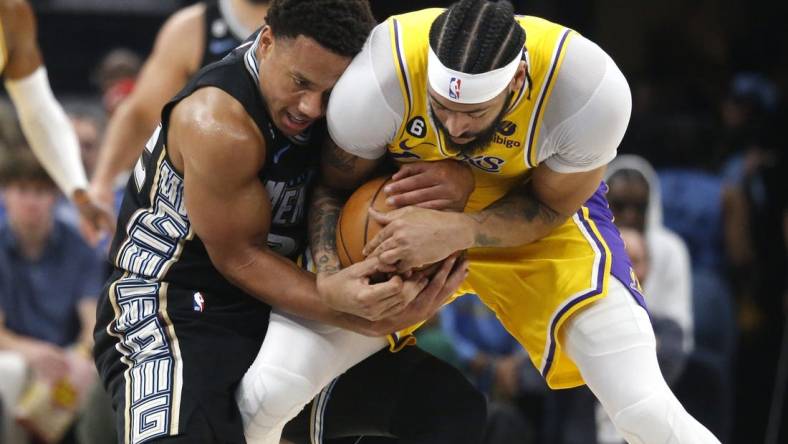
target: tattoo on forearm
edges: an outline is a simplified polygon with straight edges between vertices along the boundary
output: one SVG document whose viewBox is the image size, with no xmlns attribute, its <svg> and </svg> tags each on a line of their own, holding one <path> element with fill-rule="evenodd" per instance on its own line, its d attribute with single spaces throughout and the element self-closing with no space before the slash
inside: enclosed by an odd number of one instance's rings
<svg viewBox="0 0 788 444">
<path fill-rule="evenodd" d="M 475 245 L 482 247 L 494 247 L 500 245 L 501 240 L 493 236 L 489 236 L 483 233 L 478 233 L 475 238 Z"/>
<path fill-rule="evenodd" d="M 309 224 L 310 246 L 317 273 L 326 272 L 331 273 L 339 271 L 340 266 L 336 252 L 336 241 L 335 234 L 341 208 L 341 201 L 328 190 L 323 187 L 319 187 L 315 190 L 309 216 Z"/>
<path fill-rule="evenodd" d="M 506 196 L 487 208 L 489 211 L 498 216 L 508 218 L 521 218 L 530 223 L 539 223 L 547 225 L 553 225 L 559 220 L 560 214 L 540 201 L 534 194 L 530 181 L 529 181 L 511 190 Z"/>
<path fill-rule="evenodd" d="M 357 157 L 345 151 L 333 144 L 324 151 L 324 160 L 327 165 L 344 172 L 353 171 L 356 163 Z"/>
<path fill-rule="evenodd" d="M 498 218 L 511 221 L 520 220 L 529 224 L 539 224 L 549 226 L 553 226 L 562 219 L 561 215 L 556 211 L 540 202 L 533 193 L 530 184 L 526 183 L 516 188 L 481 212 L 472 216 L 479 224 L 484 225 L 490 218 Z M 498 246 L 502 243 L 502 239 L 488 232 L 477 234 L 475 240 L 477 247 L 493 247 Z"/>
</svg>

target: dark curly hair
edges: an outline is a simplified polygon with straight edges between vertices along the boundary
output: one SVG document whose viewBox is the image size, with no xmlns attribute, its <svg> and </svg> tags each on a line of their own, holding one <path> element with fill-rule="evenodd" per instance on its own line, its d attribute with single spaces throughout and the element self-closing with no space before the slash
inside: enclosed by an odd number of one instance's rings
<svg viewBox="0 0 788 444">
<path fill-rule="evenodd" d="M 490 71 L 506 65 L 523 49 L 526 37 L 525 30 L 515 21 L 513 6 L 507 1 L 461 0 L 447 9 L 435 19 L 430 28 L 429 44 L 442 63 L 450 69 L 470 74 L 476 74 Z"/>
<path fill-rule="evenodd" d="M 367 0 L 272 0 L 267 13 L 266 22 L 274 36 L 292 38 L 302 35 L 314 39 L 322 46 L 339 55 L 350 57 L 355 56 L 361 49 L 368 35 L 376 23 Z"/>
<path fill-rule="evenodd" d="M 51 187 L 55 189 L 55 183 L 30 150 L 26 146 L 14 149 L 8 149 L 0 153 L 0 186 L 7 186 L 14 183 L 25 182 L 38 182 Z"/>
</svg>

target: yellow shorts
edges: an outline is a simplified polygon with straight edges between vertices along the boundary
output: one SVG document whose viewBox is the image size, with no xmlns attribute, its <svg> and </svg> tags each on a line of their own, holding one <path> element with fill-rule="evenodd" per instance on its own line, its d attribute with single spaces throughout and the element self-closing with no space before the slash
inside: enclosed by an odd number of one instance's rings
<svg viewBox="0 0 788 444">
<path fill-rule="evenodd" d="M 551 388 L 569 388 L 584 384 L 578 369 L 562 348 L 562 326 L 574 313 L 606 295 L 611 274 L 622 281 L 641 305 L 645 306 L 619 234 L 614 225 L 603 194 L 599 191 L 572 218 L 541 240 L 521 247 L 470 250 L 468 256 L 470 260 L 469 276 L 452 299 L 468 293 L 477 294 L 488 307 L 493 310 L 507 331 L 523 345 Z M 411 334 L 420 324 L 390 336 L 391 350 L 395 351 L 414 342 Z"/>
</svg>

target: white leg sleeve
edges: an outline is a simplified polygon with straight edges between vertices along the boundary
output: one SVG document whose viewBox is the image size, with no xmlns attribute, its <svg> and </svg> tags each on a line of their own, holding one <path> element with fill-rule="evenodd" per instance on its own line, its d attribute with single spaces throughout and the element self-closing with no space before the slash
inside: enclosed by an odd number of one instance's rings
<svg viewBox="0 0 788 444">
<path fill-rule="evenodd" d="M 639 306 L 621 283 L 611 276 L 608 296 L 576 314 L 568 321 L 564 334 L 564 344 L 566 351 L 579 368 L 586 383 L 596 396 L 620 433 L 630 444 L 703 444 L 720 442 L 708 430 L 687 413 L 665 383 L 657 362 L 654 334 L 646 311 Z"/>
<path fill-rule="evenodd" d="M 26 432 L 16 424 L 13 413 L 17 402 L 27 384 L 28 374 L 28 367 L 24 359 L 18 353 L 6 351 L 0 351 L 0 399 L 2 402 L 2 424 L 0 438 L 0 442 L 14 444 L 23 444 L 28 442 L 28 438 Z"/>
<path fill-rule="evenodd" d="M 243 419 L 247 442 L 251 444 L 278 444 L 283 426 L 291 419 L 328 383 L 351 367 L 382 348 L 388 343 L 384 337 L 372 338 L 339 328 L 290 316 L 273 311 L 271 317 L 266 337 L 256 359 L 241 381 L 236 397 Z"/>
</svg>

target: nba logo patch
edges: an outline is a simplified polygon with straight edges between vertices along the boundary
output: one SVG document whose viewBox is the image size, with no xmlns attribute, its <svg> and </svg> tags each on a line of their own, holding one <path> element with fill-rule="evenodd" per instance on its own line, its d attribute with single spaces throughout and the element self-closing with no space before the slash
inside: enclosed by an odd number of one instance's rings
<svg viewBox="0 0 788 444">
<path fill-rule="evenodd" d="M 205 308 L 205 301 L 203 295 L 199 292 L 195 292 L 193 296 L 193 309 L 194 311 L 203 312 Z"/>
<path fill-rule="evenodd" d="M 455 77 L 451 77 L 449 85 L 449 96 L 451 99 L 458 100 L 460 97 L 461 83 L 461 79 Z"/>
</svg>

